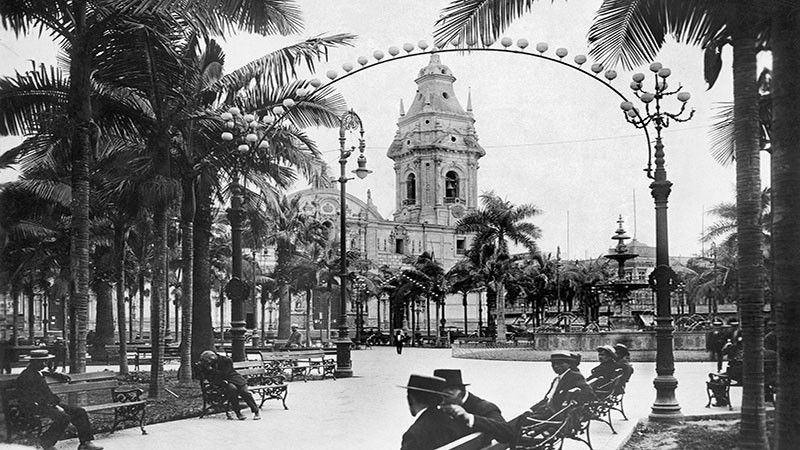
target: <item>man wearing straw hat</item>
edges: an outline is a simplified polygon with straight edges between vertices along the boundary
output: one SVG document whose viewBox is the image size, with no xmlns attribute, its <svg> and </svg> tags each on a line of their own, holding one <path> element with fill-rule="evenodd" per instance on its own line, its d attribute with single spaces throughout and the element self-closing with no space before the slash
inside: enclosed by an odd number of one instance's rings
<svg viewBox="0 0 800 450">
<path fill-rule="evenodd" d="M 37 414 L 50 418 L 53 422 L 41 437 L 41 445 L 46 450 L 53 450 L 56 442 L 62 437 L 67 426 L 72 423 L 77 430 L 80 443 L 77 450 L 103 450 L 92 442 L 94 438 L 91 429 L 91 425 L 86 412 L 83 408 L 60 404 L 60 398 L 51 391 L 46 382 L 45 376 L 68 382 L 70 379 L 69 375 L 53 372 L 41 372 L 45 367 L 47 361 L 53 358 L 44 348 L 31 351 L 28 356 L 29 364 L 21 373 L 16 380 L 16 390 L 26 393 L 21 398 L 24 408 L 29 408 Z"/>
<path fill-rule="evenodd" d="M 617 357 L 616 350 L 610 345 L 604 345 L 597 348 L 598 356 L 600 363 L 599 365 L 591 369 L 591 375 L 588 377 L 587 382 L 596 388 L 601 387 L 612 381 L 618 373 L 619 366 L 617 362 Z"/>
<path fill-rule="evenodd" d="M 470 432 L 462 422 L 451 419 L 445 412 L 438 408 L 446 396 L 445 387 L 446 382 L 443 378 L 411 374 L 407 386 L 399 386 L 407 389 L 407 399 L 410 413 L 417 419 L 404 434 L 402 440 L 401 450 L 432 450 L 465 436 Z"/>
</svg>

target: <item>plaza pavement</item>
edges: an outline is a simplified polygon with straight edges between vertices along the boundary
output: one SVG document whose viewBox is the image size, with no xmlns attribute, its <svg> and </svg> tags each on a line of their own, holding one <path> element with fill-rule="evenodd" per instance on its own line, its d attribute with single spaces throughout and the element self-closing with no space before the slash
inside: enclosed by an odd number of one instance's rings
<svg viewBox="0 0 800 450">
<path fill-rule="evenodd" d="M 404 348 L 402 355 L 397 355 L 392 347 L 374 347 L 370 349 L 354 351 L 352 355 L 355 377 L 346 379 L 300 381 L 290 382 L 286 411 L 277 401 L 267 401 L 263 408 L 261 421 L 228 421 L 220 414 L 202 419 L 194 418 L 146 426 L 149 435 L 142 436 L 136 427 L 98 436 L 96 442 L 109 450 L 170 449 L 190 448 L 199 450 L 208 449 L 388 449 L 399 448 L 402 435 L 414 420 L 408 410 L 404 390 L 397 386 L 405 384 L 410 373 L 431 374 L 435 368 L 460 368 L 471 392 L 497 403 L 506 419 L 513 418 L 543 397 L 554 375 L 548 362 L 487 361 L 451 358 L 449 349 Z M 652 383 L 655 373 L 655 363 L 633 363 L 635 371 L 628 385 L 624 405 L 630 421 L 623 421 L 618 413 L 613 413 L 613 423 L 619 434 L 612 434 L 606 424 L 593 422 L 591 426 L 591 440 L 596 450 L 617 450 L 630 435 L 637 421 L 648 416 L 655 394 Z M 677 363 L 675 374 L 679 381 L 677 396 L 684 415 L 728 414 L 728 408 L 706 408 L 705 382 L 708 372 L 716 369 L 713 362 L 699 363 Z M 741 388 L 733 388 L 731 394 L 735 413 L 741 405 Z M 584 443 L 568 440 L 563 447 L 567 450 L 587 449 Z M 77 448 L 77 440 L 58 442 L 58 450 Z M 597 363 L 584 361 L 580 367 L 585 375 Z M 89 370 L 102 370 L 96 365 Z"/>
</svg>

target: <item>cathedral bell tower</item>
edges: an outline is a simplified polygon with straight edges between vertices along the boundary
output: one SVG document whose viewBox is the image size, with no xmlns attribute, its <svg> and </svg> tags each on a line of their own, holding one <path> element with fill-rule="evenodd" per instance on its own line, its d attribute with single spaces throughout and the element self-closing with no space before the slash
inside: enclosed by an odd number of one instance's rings
<svg viewBox="0 0 800 450">
<path fill-rule="evenodd" d="M 470 94 L 465 111 L 456 97 L 452 86 L 456 79 L 449 68 L 441 63 L 439 54 L 433 54 L 427 66 L 421 69 L 415 81 L 418 87 L 413 101 L 406 114 L 401 100 L 397 132 L 386 155 L 393 160 L 396 179 L 396 204 L 394 220 L 398 222 L 431 224 L 452 226 L 467 212 L 477 207 L 477 179 L 478 159 L 485 155 L 484 149 L 479 145 L 474 126 Z"/>
</svg>

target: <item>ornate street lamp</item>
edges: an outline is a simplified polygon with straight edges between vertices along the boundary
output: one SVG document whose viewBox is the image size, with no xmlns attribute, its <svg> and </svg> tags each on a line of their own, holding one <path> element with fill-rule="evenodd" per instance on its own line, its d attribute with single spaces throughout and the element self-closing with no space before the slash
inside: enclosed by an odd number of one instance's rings
<svg viewBox="0 0 800 450">
<path fill-rule="evenodd" d="M 335 371 L 336 377 L 349 377 L 353 376 L 351 360 L 351 341 L 348 336 L 346 286 L 347 278 L 346 243 L 346 182 L 351 179 L 346 177 L 346 165 L 348 157 L 352 155 L 356 148 L 355 145 L 346 150 L 346 131 L 359 130 L 359 141 L 358 145 L 359 155 L 357 160 L 358 166 L 353 172 L 361 179 L 365 178 L 371 171 L 366 168 L 366 158 L 364 154 L 365 146 L 363 125 L 361 119 L 354 111 L 350 110 L 344 113 L 340 118 L 340 128 L 339 132 L 340 154 L 339 160 L 340 168 L 340 176 L 337 180 L 340 184 L 340 313 L 338 323 L 339 327 L 338 338 L 336 342 L 337 350 L 337 365 Z"/>
<path fill-rule="evenodd" d="M 669 127 L 670 121 L 685 122 L 692 118 L 694 109 L 685 116 L 686 103 L 691 97 L 688 92 L 682 92 L 680 84 L 675 91 L 667 91 L 668 87 L 667 79 L 671 73 L 670 69 L 663 67 L 661 63 L 654 62 L 649 67 L 654 79 L 654 91 L 643 90 L 644 74 L 636 73 L 630 86 L 634 93 L 645 106 L 644 116 L 631 102 L 622 102 L 620 106 L 624 112 L 626 120 L 637 128 L 644 128 L 652 124 L 656 130 L 654 161 L 656 170 L 652 171 L 648 163 L 647 176 L 653 180 L 650 186 L 655 205 L 656 217 L 656 267 L 651 277 L 653 287 L 656 292 L 656 324 L 657 356 L 656 369 L 657 375 L 654 381 L 657 396 L 651 408 L 650 420 L 679 420 L 683 417 L 675 394 L 678 380 L 674 377 L 673 328 L 671 312 L 671 288 L 677 280 L 669 264 L 667 203 L 672 184 L 667 178 L 664 164 L 665 156 L 661 133 L 663 129 Z M 666 112 L 661 109 L 661 102 L 665 97 L 675 95 L 681 103 L 680 110 L 675 114 Z"/>
<path fill-rule="evenodd" d="M 266 150 L 269 146 L 266 136 L 266 127 L 274 123 L 274 117 L 266 115 L 261 123 L 254 114 L 242 114 L 239 108 L 232 107 L 220 116 L 225 123 L 226 130 L 220 135 L 223 141 L 236 144 L 235 150 L 232 155 L 233 163 L 231 174 L 231 194 L 230 207 L 227 211 L 229 221 L 231 225 L 232 257 L 232 276 L 225 288 L 225 293 L 231 301 L 231 319 L 232 357 L 233 361 L 245 361 L 245 342 L 246 324 L 244 314 L 244 303 L 250 294 L 250 288 L 242 276 L 242 222 L 244 211 L 242 206 L 243 198 L 243 190 L 239 182 L 239 176 L 244 167 L 244 157 L 257 149 Z"/>
</svg>

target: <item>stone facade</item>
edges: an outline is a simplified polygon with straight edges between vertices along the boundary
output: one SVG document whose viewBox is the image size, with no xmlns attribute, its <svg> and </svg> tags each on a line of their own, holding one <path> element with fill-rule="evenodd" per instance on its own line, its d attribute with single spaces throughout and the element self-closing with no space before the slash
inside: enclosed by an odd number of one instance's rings
<svg viewBox="0 0 800 450">
<path fill-rule="evenodd" d="M 378 264 L 400 269 L 408 257 L 415 257 L 427 251 L 447 270 L 463 257 L 471 242 L 471 236 L 454 232 L 458 219 L 476 208 L 478 198 L 477 187 L 478 159 L 486 154 L 478 142 L 470 99 L 465 110 L 456 97 L 453 86 L 455 79 L 448 67 L 442 64 L 439 55 L 433 54 L 427 66 L 421 68 L 416 81 L 418 88 L 407 114 L 401 105 L 396 134 L 387 151 L 387 156 L 394 161 L 396 207 L 392 220 L 383 218 L 373 203 L 369 191 L 366 202 L 347 194 L 346 201 L 347 228 L 345 237 L 348 249 L 358 250 L 362 256 Z M 338 186 L 332 188 L 317 187 L 293 193 L 292 197 L 300 196 L 301 209 L 329 223 L 339 239 L 340 192 Z M 461 320 L 450 324 L 463 327 L 463 307 L 460 297 L 450 299 L 446 315 Z M 468 302 L 468 317 L 472 329 L 477 319 L 478 294 L 470 294 Z M 366 326 L 375 326 L 377 305 L 373 299 Z"/>
</svg>

